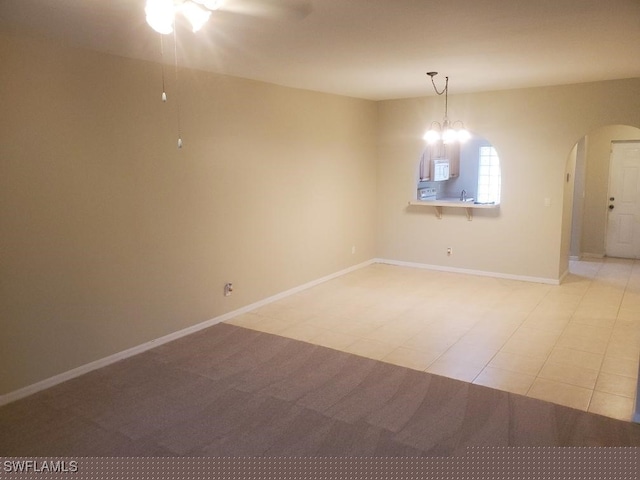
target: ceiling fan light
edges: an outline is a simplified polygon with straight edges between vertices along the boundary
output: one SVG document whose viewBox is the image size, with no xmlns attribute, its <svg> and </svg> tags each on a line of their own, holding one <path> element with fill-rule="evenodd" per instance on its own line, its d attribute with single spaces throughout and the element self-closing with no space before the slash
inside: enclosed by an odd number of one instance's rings
<svg viewBox="0 0 640 480">
<path fill-rule="evenodd" d="M 147 16 L 146 19 L 148 24 L 152 29 L 161 34 L 169 34 L 173 32 L 173 21 L 167 22 L 163 19 L 158 19 L 157 17 L 153 17 Z"/>
<path fill-rule="evenodd" d="M 148 0 L 145 7 L 146 21 L 156 32 L 163 34 L 168 34 L 173 32 L 174 8 L 173 0 Z"/>
<path fill-rule="evenodd" d="M 194 3 L 190 2 L 185 2 L 182 6 L 181 10 L 185 17 L 188 19 L 192 26 L 193 31 L 196 32 L 201 29 L 203 25 L 207 22 L 211 14 L 211 12 L 203 9 Z"/>
</svg>

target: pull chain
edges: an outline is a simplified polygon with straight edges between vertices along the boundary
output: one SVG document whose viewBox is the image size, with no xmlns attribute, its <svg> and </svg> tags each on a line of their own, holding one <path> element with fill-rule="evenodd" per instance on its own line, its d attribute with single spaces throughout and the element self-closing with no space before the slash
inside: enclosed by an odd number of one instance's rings
<svg viewBox="0 0 640 480">
<path fill-rule="evenodd" d="M 162 80 L 162 101 L 165 102 L 167 101 L 167 98 L 165 86 L 165 75 L 164 54 L 164 47 L 163 36 L 161 33 L 160 38 L 161 62 Z"/>
<path fill-rule="evenodd" d="M 178 138 L 177 145 L 178 149 L 182 148 L 183 144 L 181 136 L 180 106 L 179 98 L 178 77 L 178 66 L 177 43 L 177 37 L 176 30 L 174 27 L 174 56 L 175 70 L 176 100 L 177 116 Z"/>
</svg>

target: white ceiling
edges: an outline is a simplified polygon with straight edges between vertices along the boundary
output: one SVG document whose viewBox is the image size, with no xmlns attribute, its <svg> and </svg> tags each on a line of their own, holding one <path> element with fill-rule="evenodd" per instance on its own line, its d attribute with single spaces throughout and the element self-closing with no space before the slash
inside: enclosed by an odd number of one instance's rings
<svg viewBox="0 0 640 480">
<path fill-rule="evenodd" d="M 246 0 L 226 0 L 225 9 L 214 12 L 208 24 L 196 35 L 180 23 L 177 29 L 179 64 L 190 67 L 293 87 L 376 100 L 430 95 L 434 93 L 426 71 L 439 71 L 436 83 L 443 85 L 445 75 L 450 77 L 450 93 L 493 90 L 640 77 L 640 0 Z M 74 45 L 127 57 L 160 61 L 160 37 L 145 23 L 144 0 L 0 0 L 0 28 L 61 40 Z M 165 61 L 172 62 L 173 38 L 165 36 Z"/>
</svg>

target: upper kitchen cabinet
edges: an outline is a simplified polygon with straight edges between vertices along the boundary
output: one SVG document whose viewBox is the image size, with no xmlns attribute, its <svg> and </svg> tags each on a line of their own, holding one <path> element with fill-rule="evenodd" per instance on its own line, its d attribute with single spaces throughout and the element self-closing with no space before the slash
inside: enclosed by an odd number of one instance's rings
<svg viewBox="0 0 640 480">
<path fill-rule="evenodd" d="M 427 145 L 421 156 L 419 177 L 421 181 L 438 181 L 441 179 L 436 176 L 436 171 L 439 165 L 443 165 L 448 162 L 448 174 L 447 179 L 451 179 L 459 177 L 460 173 L 460 148 L 459 144 L 449 144 L 438 143 L 440 144 Z"/>
</svg>

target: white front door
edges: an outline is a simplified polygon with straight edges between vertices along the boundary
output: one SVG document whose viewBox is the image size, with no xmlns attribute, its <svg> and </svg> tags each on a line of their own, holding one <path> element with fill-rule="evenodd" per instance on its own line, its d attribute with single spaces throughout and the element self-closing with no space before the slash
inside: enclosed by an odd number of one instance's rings
<svg viewBox="0 0 640 480">
<path fill-rule="evenodd" d="M 608 215 L 605 250 L 607 256 L 626 258 L 640 258 L 640 142 L 613 142 L 610 163 L 608 199 Z"/>
</svg>

